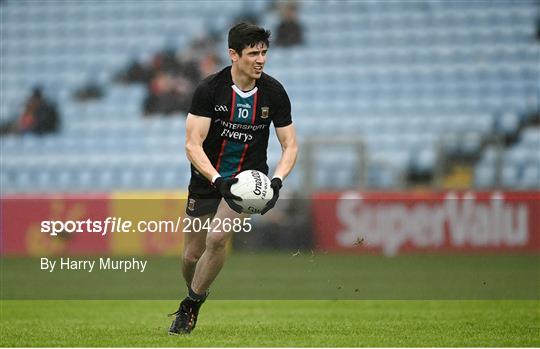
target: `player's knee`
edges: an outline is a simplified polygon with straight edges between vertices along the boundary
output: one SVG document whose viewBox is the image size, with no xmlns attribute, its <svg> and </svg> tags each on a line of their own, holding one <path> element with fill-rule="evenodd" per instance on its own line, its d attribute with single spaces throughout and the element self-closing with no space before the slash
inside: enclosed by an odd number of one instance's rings
<svg viewBox="0 0 540 349">
<path fill-rule="evenodd" d="M 186 250 L 183 255 L 183 263 L 186 265 L 192 264 L 196 264 L 200 258 L 202 254 L 202 251 Z"/>
<path fill-rule="evenodd" d="M 218 251 L 224 249 L 225 249 L 228 239 L 228 237 L 224 235 L 218 234 L 211 234 L 207 237 L 206 246 L 207 250 L 214 251 Z"/>
</svg>

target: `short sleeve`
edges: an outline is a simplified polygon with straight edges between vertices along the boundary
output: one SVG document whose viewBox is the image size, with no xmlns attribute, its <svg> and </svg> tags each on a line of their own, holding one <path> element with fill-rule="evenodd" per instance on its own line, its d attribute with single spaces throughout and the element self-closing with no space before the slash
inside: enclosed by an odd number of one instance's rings
<svg viewBox="0 0 540 349">
<path fill-rule="evenodd" d="M 214 113 L 213 108 L 213 103 L 210 90 L 208 83 L 202 82 L 195 90 L 189 112 L 194 115 L 212 118 Z"/>
<path fill-rule="evenodd" d="M 280 85 L 276 92 L 276 99 L 277 97 L 276 106 L 276 111 L 273 117 L 273 122 L 275 127 L 284 127 L 289 125 L 292 123 L 291 110 L 291 103 L 289 98 L 284 88 Z"/>
</svg>

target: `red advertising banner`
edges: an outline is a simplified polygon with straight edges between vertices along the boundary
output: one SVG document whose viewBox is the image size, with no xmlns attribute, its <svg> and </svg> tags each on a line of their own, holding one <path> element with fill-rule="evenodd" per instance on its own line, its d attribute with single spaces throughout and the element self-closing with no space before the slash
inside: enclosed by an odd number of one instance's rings
<svg viewBox="0 0 540 349">
<path fill-rule="evenodd" d="M 63 255 L 96 254 L 108 253 L 108 240 L 98 234 L 87 233 L 59 234 L 53 238 L 43 230 L 49 227 L 43 222 L 64 221 L 105 220 L 109 215 L 109 199 L 107 195 L 61 196 L 47 195 L 39 196 L 7 196 L 2 198 L 0 209 L 1 215 L 0 226 L 2 238 L 1 250 L 4 255 Z"/>
<path fill-rule="evenodd" d="M 430 193 L 382 192 L 352 192 L 318 193 L 313 196 L 312 205 L 316 246 L 320 250 L 382 253 L 389 256 L 404 252 L 453 252 L 488 251 L 495 252 L 522 251 L 540 251 L 540 192 L 452 192 Z"/>
<path fill-rule="evenodd" d="M 109 255 L 178 255 L 182 249 L 183 241 L 182 226 L 176 232 L 171 229 L 176 228 L 172 223 L 181 222 L 185 211 L 184 193 L 124 193 L 72 195 L 13 195 L 5 196 L 0 199 L 0 224 L 1 238 L 0 250 L 2 255 L 17 256 Z M 127 223 L 132 224 L 127 232 L 118 232 L 119 227 Z M 143 228 L 155 227 L 154 231 L 141 231 L 136 224 L 143 222 Z M 66 228 L 57 232 L 54 228 L 61 224 Z M 160 231 L 166 228 L 172 230 L 164 233 Z"/>
</svg>

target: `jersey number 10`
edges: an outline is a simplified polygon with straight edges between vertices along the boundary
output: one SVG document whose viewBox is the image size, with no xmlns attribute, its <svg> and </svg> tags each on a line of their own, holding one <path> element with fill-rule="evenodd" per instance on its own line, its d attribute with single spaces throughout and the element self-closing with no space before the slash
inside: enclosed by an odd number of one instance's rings
<svg viewBox="0 0 540 349">
<path fill-rule="evenodd" d="M 248 118 L 249 111 L 248 110 L 243 108 L 240 108 L 238 109 L 239 113 L 239 117 L 244 119 Z"/>
</svg>

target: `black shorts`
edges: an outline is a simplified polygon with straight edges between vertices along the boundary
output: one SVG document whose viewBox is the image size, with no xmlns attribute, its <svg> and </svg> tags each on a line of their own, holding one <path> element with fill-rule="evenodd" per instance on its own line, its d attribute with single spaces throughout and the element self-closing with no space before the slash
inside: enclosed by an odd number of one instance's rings
<svg viewBox="0 0 540 349">
<path fill-rule="evenodd" d="M 188 190 L 188 198 L 186 208 L 186 214 L 192 217 L 198 217 L 209 214 L 214 214 L 217 210 L 222 198 L 221 194 L 219 192 L 208 180 L 200 178 L 196 175 L 192 175 L 191 178 Z"/>
</svg>

